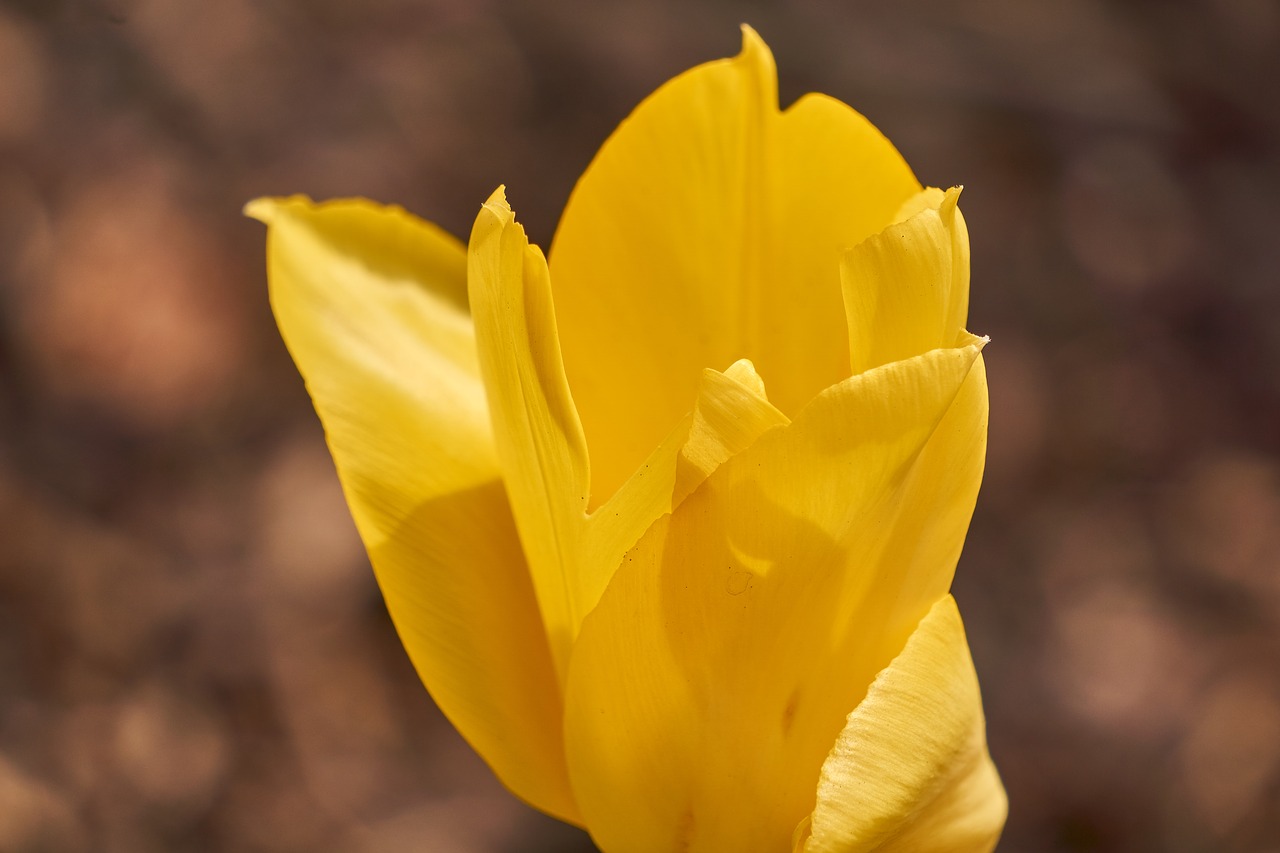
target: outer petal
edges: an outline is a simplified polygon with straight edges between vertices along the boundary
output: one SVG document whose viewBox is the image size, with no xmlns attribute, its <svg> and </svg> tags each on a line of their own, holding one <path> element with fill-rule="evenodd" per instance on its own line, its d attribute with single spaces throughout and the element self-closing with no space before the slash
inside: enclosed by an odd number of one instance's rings
<svg viewBox="0 0 1280 853">
<path fill-rule="evenodd" d="M 953 599 L 947 595 L 931 608 L 898 657 L 877 676 L 866 697 L 850 715 L 822 769 L 817 802 L 802 849 L 806 853 L 867 853 L 871 851 L 923 853 L 985 853 L 996 846 L 1007 812 L 1007 798 L 987 750 L 981 698 L 961 619 Z"/>
<path fill-rule="evenodd" d="M 547 268 L 540 251 L 530 244 L 499 188 L 482 209 L 472 234 L 468 277 L 480 357 L 499 456 L 556 664 L 562 674 L 583 618 L 594 607 L 621 559 L 653 521 L 676 505 L 722 461 L 786 418 L 765 399 L 763 385 L 748 362 L 735 363 L 725 374 L 707 369 L 696 393 L 686 404 L 694 407 L 610 500 L 590 515 L 586 514 L 587 453 L 561 362 Z"/>
<path fill-rule="evenodd" d="M 566 697 L 566 745 L 574 791 L 588 828 L 605 851 L 775 851 L 789 848 L 794 827 L 814 807 L 815 779 L 850 710 L 858 704 L 876 673 L 891 661 L 930 606 L 946 593 L 976 498 L 986 432 L 986 395 L 977 339 L 962 348 L 939 350 L 855 376 L 819 395 L 791 424 L 774 428 L 721 466 L 668 517 L 656 523 L 626 559 L 585 624 L 574 652 Z"/>
<path fill-rule="evenodd" d="M 318 205 L 296 199 L 255 201 L 246 211 L 269 225 L 268 260 L 272 304 L 285 341 L 303 376 L 323 424 L 349 506 L 367 549 L 389 610 L 414 665 L 441 709 L 514 792 L 539 808 L 571 821 L 578 819 L 563 766 L 560 696 L 541 621 L 498 471 L 476 359 L 472 327 L 465 308 L 465 253 L 457 240 L 399 210 L 356 200 Z"/>
<path fill-rule="evenodd" d="M 782 113 L 778 110 L 775 67 L 768 48 L 746 27 L 740 56 L 698 67 L 670 81 L 642 103 L 605 144 L 574 190 L 552 245 L 551 262 L 565 365 L 592 452 L 593 504 L 610 496 L 688 409 L 704 367 L 725 365 L 744 357 L 753 359 L 779 409 L 791 416 L 816 393 L 849 375 L 838 283 L 838 253 L 884 227 L 919 186 L 899 154 L 864 118 L 834 99 L 810 94 Z"/>
</svg>

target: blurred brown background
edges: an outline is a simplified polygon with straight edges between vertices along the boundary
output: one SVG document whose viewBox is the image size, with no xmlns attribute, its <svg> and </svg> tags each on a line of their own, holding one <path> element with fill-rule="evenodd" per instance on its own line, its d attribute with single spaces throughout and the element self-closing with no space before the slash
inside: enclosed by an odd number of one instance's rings
<svg viewBox="0 0 1280 853">
<path fill-rule="evenodd" d="M 1004 851 L 1280 851 L 1280 15 L 1274 0 L 870 2 L 470 2 L 443 0 L 10 0 L 0 4 L 0 851 L 503 851 L 590 851 L 588 841 L 513 802 L 439 716 L 399 648 L 342 502 L 317 423 L 267 310 L 262 227 L 239 216 L 243 201 L 262 194 L 362 195 L 400 203 L 464 236 L 481 201 L 503 181 L 534 238 L 546 245 L 574 179 L 618 120 L 658 83 L 694 64 L 737 52 L 740 20 L 753 23 L 777 53 L 784 102 L 816 89 L 853 103 L 893 139 L 927 184 L 961 184 L 975 252 L 971 329 L 988 335 L 992 416 L 989 473 L 956 584 L 986 695 L 991 746 L 1011 795 Z"/>
</svg>

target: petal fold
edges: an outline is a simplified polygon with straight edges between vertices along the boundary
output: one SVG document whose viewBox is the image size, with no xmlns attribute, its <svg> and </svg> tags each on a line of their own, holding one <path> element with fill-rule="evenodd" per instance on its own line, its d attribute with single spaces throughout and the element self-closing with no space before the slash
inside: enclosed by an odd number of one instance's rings
<svg viewBox="0 0 1280 853">
<path fill-rule="evenodd" d="M 579 819 L 565 773 L 561 729 L 561 700 L 551 658 L 497 464 L 466 301 L 465 252 L 456 239 L 400 210 L 357 200 L 316 204 L 299 197 L 255 200 L 245 211 L 268 225 L 268 274 L 272 306 L 287 346 L 303 376 L 322 423 L 353 518 L 366 547 L 390 613 L 412 662 L 440 708 L 507 786 L 535 806 L 570 822 Z"/>
<path fill-rule="evenodd" d="M 995 848 L 1007 814 L 1007 797 L 987 750 L 980 691 L 955 600 L 948 594 L 934 605 L 893 662 L 877 676 L 865 698 L 851 714 L 822 768 L 817 803 L 807 827 L 808 836 L 796 850 L 811 853 L 985 853 Z"/>
<path fill-rule="evenodd" d="M 748 357 L 769 383 L 771 399 L 790 417 L 820 391 L 849 375 L 839 283 L 839 254 L 885 226 L 920 186 L 894 147 L 862 116 L 834 99 L 812 94 L 779 111 L 774 58 L 755 32 L 745 27 L 740 55 L 690 70 L 662 86 L 631 114 L 603 146 L 574 189 L 549 251 L 565 365 L 591 449 L 594 503 L 604 502 L 687 412 L 706 368 Z"/>
<path fill-rule="evenodd" d="M 773 851 L 790 848 L 793 829 L 814 808 L 816 779 L 835 739 L 876 674 L 896 656 L 922 617 L 948 588 L 975 502 L 986 434 L 986 391 L 977 338 L 958 348 L 936 350 L 851 377 L 819 395 L 791 423 L 774 427 L 718 467 L 668 517 L 658 520 L 623 561 L 594 611 L 587 617 L 573 653 L 566 695 L 566 749 L 575 796 L 596 842 L 611 853 L 630 851 Z"/>
</svg>

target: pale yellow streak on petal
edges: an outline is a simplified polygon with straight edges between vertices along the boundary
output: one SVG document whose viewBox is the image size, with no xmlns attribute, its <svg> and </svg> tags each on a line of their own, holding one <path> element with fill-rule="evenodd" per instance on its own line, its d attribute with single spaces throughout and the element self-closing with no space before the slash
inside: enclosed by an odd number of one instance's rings
<svg viewBox="0 0 1280 853">
<path fill-rule="evenodd" d="M 440 708 L 507 786 L 536 807 L 570 821 L 578 820 L 563 762 L 560 694 L 534 596 L 499 473 L 466 303 L 464 250 L 456 239 L 402 211 L 359 200 L 315 204 L 299 198 L 255 200 L 246 211 L 268 225 L 268 273 L 272 306 L 285 341 L 304 378 L 324 429 L 353 518 L 367 549 L 389 611 L 412 662 Z"/>
<path fill-rule="evenodd" d="M 865 698 L 850 715 L 822 768 L 816 805 L 809 821 L 803 853 L 989 853 L 998 841 L 1007 813 L 1007 798 L 987 749 L 981 698 L 961 619 L 953 599 L 948 594 L 933 606 L 895 660 L 877 676 Z"/>
</svg>

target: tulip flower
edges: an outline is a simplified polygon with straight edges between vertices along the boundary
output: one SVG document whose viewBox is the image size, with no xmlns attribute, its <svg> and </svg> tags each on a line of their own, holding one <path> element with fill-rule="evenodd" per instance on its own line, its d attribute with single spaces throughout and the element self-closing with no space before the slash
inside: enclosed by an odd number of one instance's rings
<svg viewBox="0 0 1280 853">
<path fill-rule="evenodd" d="M 268 225 L 269 288 L 276 318 L 320 416 L 344 491 L 401 640 L 436 703 L 510 790 L 540 810 L 585 828 L 605 853 L 979 851 L 994 848 L 1007 812 L 1004 791 L 988 754 L 978 685 L 950 585 L 983 475 L 988 409 L 981 339 L 966 331 L 970 250 L 956 190 L 923 189 L 899 154 L 868 121 L 837 100 L 812 94 L 779 111 L 772 54 L 747 27 L 740 55 L 684 72 L 647 98 L 604 145 L 574 190 L 547 257 L 528 241 L 500 187 L 482 206 L 467 245 L 400 209 L 357 200 L 258 199 L 246 209 Z"/>
</svg>

